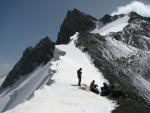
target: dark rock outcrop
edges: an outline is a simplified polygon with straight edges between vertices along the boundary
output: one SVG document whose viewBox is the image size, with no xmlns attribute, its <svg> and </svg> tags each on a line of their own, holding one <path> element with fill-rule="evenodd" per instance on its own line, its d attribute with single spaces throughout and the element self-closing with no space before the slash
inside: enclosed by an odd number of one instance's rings
<svg viewBox="0 0 150 113">
<path fill-rule="evenodd" d="M 44 65 L 45 64 L 53 57 L 53 53 L 55 45 L 48 37 L 47 37 L 43 39 L 33 48 L 34 47 L 30 47 L 26 48 L 26 49 L 23 53 L 23 54 L 22 58 L 18 61 L 14 67 L 9 73 L 6 79 L 2 85 L 2 88 L 7 88 L 5 87 L 11 86 L 21 77 L 28 74 L 33 71 L 36 67 L 42 64 Z"/>
<path fill-rule="evenodd" d="M 92 60 L 96 67 L 98 67 L 105 77 L 113 83 L 113 82 L 117 82 L 122 85 L 122 90 L 131 92 L 143 97 L 146 100 L 150 101 L 150 100 L 148 100 L 150 96 L 150 89 L 147 87 L 150 85 L 150 81 L 148 79 L 150 78 L 149 74 L 150 66 L 150 52 L 140 50 L 122 43 L 116 40 L 111 37 L 100 36 L 99 34 L 93 34 L 89 33 L 85 32 L 87 33 L 80 33 L 79 36 L 78 40 L 76 43 L 76 47 L 86 48 L 88 54 L 91 56 Z M 124 44 L 121 47 L 120 44 Z"/>
<path fill-rule="evenodd" d="M 110 98 L 115 98 L 115 99 L 120 97 L 124 97 L 126 95 L 121 91 L 121 87 L 117 85 L 117 86 L 113 84 L 109 84 L 109 85 L 105 83 L 103 83 L 103 86 L 101 88 L 101 96 L 106 96 Z"/>
<path fill-rule="evenodd" d="M 93 17 L 85 14 L 76 9 L 71 10 L 73 11 L 68 11 L 68 12 L 65 18 L 63 23 L 60 28 L 60 32 L 58 34 L 57 42 L 55 43 L 60 44 L 67 44 L 70 40 L 70 36 L 74 35 L 77 32 L 88 31 L 93 30 L 96 26 L 95 21 L 98 20 Z"/>
<path fill-rule="evenodd" d="M 104 17 L 103 17 L 100 19 L 98 20 L 104 24 L 107 24 L 118 19 L 119 18 L 123 17 L 124 15 L 125 14 L 115 15 L 113 16 L 106 14 L 105 13 Z"/>
<path fill-rule="evenodd" d="M 134 12 L 131 12 L 129 15 L 130 19 L 129 20 L 129 24 L 121 31 L 116 33 L 112 33 L 111 37 L 115 38 L 116 40 L 121 41 L 127 44 L 140 49 L 145 50 L 149 50 L 150 48 L 150 22 L 148 18 L 147 17 L 143 17 Z"/>
<path fill-rule="evenodd" d="M 149 78 L 150 78 L 149 74 L 150 66 L 150 52 L 143 50 L 137 48 L 131 47 L 131 45 L 124 44 L 111 37 L 103 36 L 98 35 L 100 34 L 92 34 L 87 32 L 83 32 L 78 35 L 78 39 L 75 43 L 76 46 L 82 50 L 86 49 L 87 54 L 91 55 L 91 59 L 95 65 L 103 74 L 106 79 L 108 79 L 111 84 L 119 84 L 121 90 L 117 90 L 112 93 L 112 97 L 118 98 L 116 99 L 120 106 L 122 103 L 125 108 L 124 109 L 126 109 L 129 103 L 132 102 L 132 105 L 130 104 L 133 108 L 128 110 L 129 111 L 134 111 L 133 113 L 141 113 L 137 111 L 140 110 L 138 111 L 144 110 L 146 110 L 142 112 L 145 113 L 145 111 L 150 111 L 150 109 L 147 109 L 148 105 L 150 101 L 150 91 L 149 87 L 150 83 Z M 120 103 L 120 95 L 124 94 L 127 95 Z M 121 111 L 119 107 L 117 110 L 119 111 L 113 111 L 115 112 L 124 113 L 124 110 L 122 110 L 122 106 L 121 107 Z M 140 106 L 141 104 L 142 108 L 140 108 L 140 107 L 135 110 L 136 106 Z M 121 102 L 126 102 L 125 105 Z M 119 46 L 122 45 L 124 46 Z"/>
</svg>

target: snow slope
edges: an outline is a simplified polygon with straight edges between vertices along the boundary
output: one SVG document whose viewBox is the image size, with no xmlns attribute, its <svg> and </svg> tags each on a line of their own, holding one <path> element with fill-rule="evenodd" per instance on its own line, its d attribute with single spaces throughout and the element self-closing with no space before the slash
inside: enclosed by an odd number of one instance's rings
<svg viewBox="0 0 150 113">
<path fill-rule="evenodd" d="M 34 72 L 28 75 L 28 77 L 23 78 L 15 84 L 14 85 L 14 86 L 7 90 L 3 92 L 0 96 L 0 112 L 5 111 L 11 109 L 17 105 L 24 102 L 32 96 L 33 96 L 35 90 L 41 87 L 44 83 L 45 79 L 48 79 L 49 76 L 48 69 L 50 67 L 51 63 L 46 64 L 48 65 L 38 67 Z"/>
<path fill-rule="evenodd" d="M 104 27 L 100 28 L 97 27 L 97 28 L 92 31 L 92 33 L 99 33 L 101 35 L 105 35 L 111 32 L 116 32 L 120 31 L 127 25 L 128 25 L 129 16 L 127 16 L 129 15 L 125 16 L 116 20 L 116 21 L 110 23 L 105 25 Z"/>
<path fill-rule="evenodd" d="M 74 46 L 74 41 L 77 37 L 78 34 L 75 34 L 72 38 L 72 42 L 67 45 L 63 45 L 55 46 L 59 49 L 66 52 L 65 56 L 60 56 L 60 59 L 51 63 L 53 64 L 50 68 L 57 71 L 53 76 L 53 79 L 56 81 L 50 86 L 46 86 L 43 88 L 35 92 L 35 96 L 30 100 L 17 106 L 13 109 L 5 113 L 111 113 L 112 110 L 116 107 L 116 103 L 104 97 L 102 97 L 91 92 L 85 91 L 78 88 L 78 86 L 73 86 L 77 84 L 77 77 L 76 73 L 77 69 L 81 67 L 83 68 L 83 72 L 82 77 L 83 77 L 82 84 L 88 84 L 92 81 L 91 80 L 95 79 L 97 84 L 102 85 L 102 83 L 106 81 L 103 77 L 101 73 L 93 66 L 89 60 L 88 56 L 84 54 L 78 49 Z"/>
</svg>

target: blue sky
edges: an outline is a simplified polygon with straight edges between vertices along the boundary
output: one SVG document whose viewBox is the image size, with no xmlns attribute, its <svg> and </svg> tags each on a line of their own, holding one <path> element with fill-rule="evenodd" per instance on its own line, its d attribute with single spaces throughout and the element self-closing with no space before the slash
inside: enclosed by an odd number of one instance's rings
<svg viewBox="0 0 150 113">
<path fill-rule="evenodd" d="M 46 37 L 44 36 L 49 36 L 52 40 L 56 40 L 57 34 L 59 30 L 59 28 L 68 10 L 70 10 L 74 8 L 76 8 L 86 13 L 96 17 L 99 18 L 103 16 L 103 15 L 107 13 L 109 14 L 117 9 L 117 7 L 130 3 L 133 0 L 0 0 L 0 70 L 3 65 L 6 66 L 11 67 L 8 65 L 14 65 L 19 59 L 22 55 L 23 50 L 27 47 L 27 46 L 32 45 L 34 46 L 40 39 Z M 149 4 L 150 2 L 149 0 L 138 0 Z"/>
</svg>

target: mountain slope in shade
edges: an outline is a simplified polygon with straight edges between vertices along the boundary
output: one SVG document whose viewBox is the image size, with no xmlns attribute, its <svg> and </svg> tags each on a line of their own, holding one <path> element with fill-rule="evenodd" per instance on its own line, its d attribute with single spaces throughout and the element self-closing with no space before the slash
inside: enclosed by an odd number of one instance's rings
<svg viewBox="0 0 150 113">
<path fill-rule="evenodd" d="M 89 15 L 85 14 L 82 12 L 76 9 L 74 9 L 70 11 L 69 10 L 60 28 L 60 30 L 58 34 L 57 41 L 56 43 L 59 44 L 67 44 L 69 42 L 70 38 L 70 36 L 74 35 L 76 32 L 89 31 L 93 30 L 96 26 L 95 23 L 97 20 L 97 19 Z"/>
<path fill-rule="evenodd" d="M 78 48 L 85 50 L 91 57 L 95 65 L 111 83 L 116 84 L 118 84 L 121 88 L 121 90 L 129 95 L 130 100 L 132 98 L 135 102 L 134 107 L 138 101 L 141 105 L 146 102 L 145 109 L 147 109 L 147 105 L 149 104 L 150 100 L 150 80 L 149 82 L 150 66 L 150 55 L 149 46 L 150 42 L 149 38 L 150 24 L 149 18 L 145 17 L 143 17 L 134 12 L 131 12 L 132 13 L 128 14 L 129 17 L 127 22 L 126 20 L 126 26 L 124 26 L 120 27 L 117 25 L 119 24 L 117 20 L 111 23 L 109 23 L 105 26 L 101 28 L 100 29 L 100 30 L 107 26 L 111 25 L 112 29 L 115 26 L 120 28 L 116 31 L 111 32 L 111 29 L 105 36 L 101 36 L 101 32 L 97 30 L 94 34 L 86 32 L 80 33 L 79 36 L 77 43 L 76 42 Z M 148 112 L 143 110 L 142 113 L 146 112 Z M 140 112 L 138 111 L 133 111 L 136 112 Z"/>
<path fill-rule="evenodd" d="M 30 47 L 26 48 L 26 49 L 23 53 L 23 55 L 21 59 L 20 59 L 9 73 L 7 76 L 7 77 L 2 85 L 2 88 L 5 88 L 10 87 L 17 81 L 22 77 L 25 75 L 30 74 L 35 69 L 39 66 L 43 64 L 45 64 L 53 57 L 53 53 L 55 44 L 47 37 L 43 39 L 33 48 L 34 47 Z"/>
<path fill-rule="evenodd" d="M 29 99 L 33 96 L 35 90 L 39 89 L 41 87 L 46 84 L 50 76 L 49 70 L 48 67 L 52 64 L 48 63 L 47 65 L 47 62 L 51 60 L 53 56 L 53 54 L 55 43 L 54 43 L 47 37 L 43 39 L 33 48 L 34 47 L 28 47 L 24 52 L 22 58 L 18 61 L 14 67 L 5 78 L 2 82 L 1 84 L 2 84 L 0 95 L 0 112 L 2 112 L 11 109 L 17 105 L 24 102 Z M 40 75 L 45 74 L 42 76 Z"/>
<path fill-rule="evenodd" d="M 23 77 L 10 88 L 6 90 L 2 93 L 0 95 L 0 112 L 3 112 L 9 110 L 13 108 L 19 104 L 24 102 L 32 98 L 34 95 L 35 90 L 39 90 L 37 89 L 41 88 L 49 81 L 49 83 L 53 82 L 48 80 L 51 76 L 51 75 L 49 71 L 49 67 L 51 66 L 51 63 L 48 63 L 44 66 L 42 65 L 38 67 L 31 73 L 30 74 Z"/>
</svg>

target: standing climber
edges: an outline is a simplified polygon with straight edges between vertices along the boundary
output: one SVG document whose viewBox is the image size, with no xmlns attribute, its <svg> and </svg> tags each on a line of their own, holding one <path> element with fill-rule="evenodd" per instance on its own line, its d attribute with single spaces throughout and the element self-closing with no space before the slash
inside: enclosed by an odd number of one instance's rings
<svg viewBox="0 0 150 113">
<path fill-rule="evenodd" d="M 78 86 L 81 86 L 81 80 L 82 68 L 78 69 L 80 70 L 77 70 L 78 82 Z"/>
</svg>

